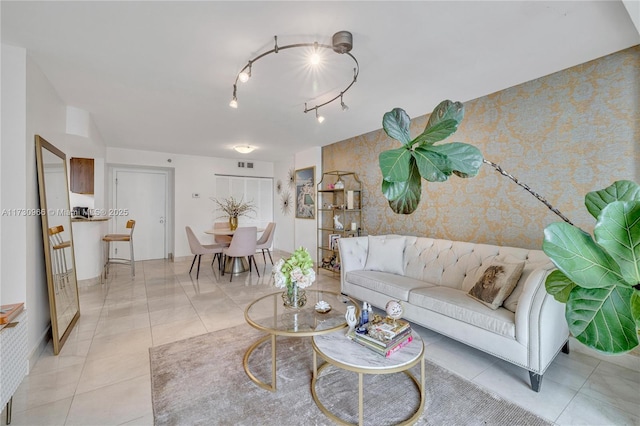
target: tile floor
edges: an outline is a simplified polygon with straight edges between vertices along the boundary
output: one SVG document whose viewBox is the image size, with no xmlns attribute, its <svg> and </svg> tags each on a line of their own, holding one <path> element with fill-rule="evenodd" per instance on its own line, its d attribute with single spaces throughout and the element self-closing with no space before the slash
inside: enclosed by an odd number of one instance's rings
<svg viewBox="0 0 640 426">
<path fill-rule="evenodd" d="M 153 425 L 151 401 L 148 348 L 196 335 L 242 324 L 244 307 L 257 296 L 275 291 L 270 282 L 271 265 L 258 262 L 262 278 L 242 274 L 229 283 L 227 274 L 222 278 L 203 260 L 199 281 L 188 274 L 191 258 L 174 262 L 164 261 L 137 262 L 135 280 L 131 280 L 126 266 L 116 266 L 106 287 L 96 285 L 80 287 L 81 318 L 58 356 L 53 356 L 50 343 L 14 395 L 12 425 Z M 427 346 L 427 358 L 497 394 L 559 425 L 640 425 L 640 373 L 572 350 L 571 355 L 560 354 L 545 374 L 540 393 L 530 391 L 527 371 L 418 326 Z M 322 272 L 314 287 L 339 290 L 338 278 Z"/>
</svg>

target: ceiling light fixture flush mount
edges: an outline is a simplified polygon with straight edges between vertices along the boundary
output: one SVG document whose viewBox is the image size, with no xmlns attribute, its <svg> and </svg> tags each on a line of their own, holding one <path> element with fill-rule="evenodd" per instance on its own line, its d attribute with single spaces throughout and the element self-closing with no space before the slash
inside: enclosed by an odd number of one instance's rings
<svg viewBox="0 0 640 426">
<path fill-rule="evenodd" d="M 319 53 L 319 49 L 330 49 L 339 54 L 345 54 L 352 58 L 355 64 L 352 79 L 345 89 L 329 100 L 325 102 L 308 108 L 306 101 L 304 107 L 304 113 L 315 111 L 316 118 L 321 124 L 324 120 L 324 116 L 318 114 L 318 109 L 330 103 L 339 99 L 343 111 L 348 110 L 348 106 L 344 103 L 343 98 L 344 94 L 350 89 L 357 80 L 359 72 L 359 65 L 357 60 L 350 52 L 353 46 L 353 37 L 351 33 L 347 31 L 339 31 L 332 36 L 332 45 L 320 44 L 318 42 L 308 43 L 299 43 L 282 46 L 278 46 L 277 40 L 277 36 L 274 36 L 275 43 L 274 48 L 259 55 L 249 60 L 245 66 L 240 71 L 236 77 L 233 87 L 233 92 L 232 99 L 229 104 L 231 108 L 238 108 L 237 88 L 238 82 L 247 82 L 251 77 L 253 64 L 260 59 L 272 53 L 277 53 L 281 50 L 296 48 L 305 48 L 312 47 L 313 51 L 310 60 L 313 65 L 317 64 L 320 60 Z"/>
<path fill-rule="evenodd" d="M 240 153 L 245 154 L 251 153 L 256 148 L 249 145 L 240 145 L 238 146 L 234 146 L 234 150 L 235 150 Z"/>
</svg>

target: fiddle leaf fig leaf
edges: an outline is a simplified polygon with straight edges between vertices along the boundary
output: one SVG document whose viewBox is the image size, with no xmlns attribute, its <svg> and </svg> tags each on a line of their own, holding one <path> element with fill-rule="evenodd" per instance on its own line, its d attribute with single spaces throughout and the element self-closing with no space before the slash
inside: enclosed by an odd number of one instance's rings
<svg viewBox="0 0 640 426">
<path fill-rule="evenodd" d="M 594 242 L 590 235 L 578 228 L 563 222 L 557 222 L 547 226 L 544 231 L 543 251 L 549 256 L 558 269 L 579 286 L 586 288 L 607 288 L 618 284 L 622 278 L 619 267 L 607 252 Z"/>
<path fill-rule="evenodd" d="M 585 197 L 585 205 L 590 214 L 597 219 L 602 209 L 603 209 L 609 204 L 616 201 L 640 201 L 640 186 L 633 181 L 623 180 L 615 182 L 607 188 L 601 190 L 589 192 Z"/>
<path fill-rule="evenodd" d="M 380 153 L 379 158 L 379 163 L 383 178 L 385 181 L 396 182 L 406 181 L 409 177 L 410 170 L 409 169 L 409 165 L 411 158 L 411 151 L 405 148 L 398 148 Z"/>
<path fill-rule="evenodd" d="M 439 122 L 432 126 L 426 128 L 423 133 L 418 136 L 411 142 L 411 146 L 418 144 L 419 146 L 428 145 L 432 145 L 436 142 L 441 141 L 445 139 L 456 131 L 459 123 L 452 119 L 448 119 Z"/>
<path fill-rule="evenodd" d="M 632 316 L 631 305 L 633 288 L 614 285 L 610 287 L 600 288 L 585 288 L 578 286 L 571 291 L 566 306 L 565 316 L 571 333 L 581 342 L 595 349 L 612 354 L 617 354 L 627 352 L 638 345 L 638 335 L 635 321 Z"/>
<path fill-rule="evenodd" d="M 456 127 L 461 122 L 464 117 L 464 105 L 459 102 L 453 102 L 449 100 L 444 100 L 435 108 L 430 116 L 426 126 L 425 131 L 431 127 L 435 127 L 438 123 L 449 120 L 454 120 L 456 123 Z"/>
<path fill-rule="evenodd" d="M 435 152 L 430 149 L 422 147 L 417 147 L 412 153 L 413 157 L 415 160 L 420 176 L 428 181 L 435 182 L 440 182 L 445 181 L 452 172 L 450 163 L 446 155 Z"/>
<path fill-rule="evenodd" d="M 400 108 L 394 108 L 393 110 L 384 114 L 383 119 L 383 128 L 389 137 L 399 141 L 404 145 L 408 144 L 411 141 L 409 125 L 410 127 L 410 118 L 404 110 Z"/>
<path fill-rule="evenodd" d="M 636 324 L 636 327 L 640 328 L 640 291 L 636 290 L 635 289 L 631 297 L 631 312 Z"/>
<path fill-rule="evenodd" d="M 596 242 L 607 251 L 620 267 L 621 272 L 627 285 L 631 286 L 640 283 L 640 201 L 616 201 L 609 204 L 601 210 L 594 231 Z"/>
<path fill-rule="evenodd" d="M 464 178 L 474 177 L 478 174 L 479 170 L 483 163 L 483 156 L 480 150 L 474 146 L 465 143 L 455 142 L 431 146 L 429 149 L 444 155 L 448 158 L 452 171 L 458 176 Z"/>
<path fill-rule="evenodd" d="M 410 175 L 406 181 L 400 182 L 390 182 L 382 180 L 382 192 L 387 199 L 391 208 L 395 213 L 402 214 L 410 214 L 414 212 L 419 203 L 421 195 L 421 182 L 415 161 L 411 160 Z"/>
<path fill-rule="evenodd" d="M 558 302 L 565 303 L 567 302 L 570 293 L 577 285 L 567 277 L 564 273 L 559 270 L 555 270 L 549 274 L 546 279 L 545 284 L 546 291 L 555 298 Z"/>
<path fill-rule="evenodd" d="M 460 143 L 446 144 L 435 147 L 435 143 L 446 138 L 455 132 L 464 116 L 464 107 L 462 103 L 445 100 L 434 109 L 423 132 L 412 141 L 410 135 L 410 118 L 406 112 L 400 108 L 395 108 L 383 115 L 383 128 L 388 136 L 403 143 L 403 147 L 382 152 L 379 156 L 379 163 L 383 179 L 382 192 L 389 202 L 390 207 L 397 213 L 410 214 L 416 209 L 420 200 L 421 186 L 421 177 L 429 181 L 436 182 L 446 181 L 452 173 L 464 178 L 476 176 L 483 161 L 482 155 L 478 149 L 469 145 Z"/>
</svg>

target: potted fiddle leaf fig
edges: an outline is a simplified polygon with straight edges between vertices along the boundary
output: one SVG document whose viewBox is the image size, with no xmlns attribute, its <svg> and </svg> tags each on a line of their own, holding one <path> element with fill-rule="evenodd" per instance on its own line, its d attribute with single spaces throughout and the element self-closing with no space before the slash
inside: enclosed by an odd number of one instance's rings
<svg viewBox="0 0 640 426">
<path fill-rule="evenodd" d="M 558 268 L 547 277 L 545 285 L 547 292 L 566 305 L 565 316 L 571 332 L 577 340 L 594 349 L 609 354 L 620 354 L 631 350 L 638 346 L 638 331 L 640 327 L 640 188 L 636 183 L 624 180 L 615 182 L 605 189 L 588 193 L 585 198 L 585 204 L 590 214 L 597 220 L 594 229 L 594 237 L 572 225 L 560 222 L 551 224 L 545 228 L 543 250 Z"/>
<path fill-rule="evenodd" d="M 483 161 L 483 156 L 479 149 L 471 145 L 459 142 L 435 145 L 454 133 L 465 115 L 462 103 L 445 100 L 434 109 L 423 132 L 412 140 L 409 130 L 410 118 L 402 108 L 395 108 L 383 116 L 383 128 L 388 136 L 402 143 L 402 147 L 382 152 L 379 156 L 379 163 L 383 178 L 382 191 L 392 210 L 400 214 L 412 214 L 419 204 L 421 193 L 421 177 L 431 182 L 444 182 L 452 174 L 465 178 L 476 176 Z"/>
</svg>

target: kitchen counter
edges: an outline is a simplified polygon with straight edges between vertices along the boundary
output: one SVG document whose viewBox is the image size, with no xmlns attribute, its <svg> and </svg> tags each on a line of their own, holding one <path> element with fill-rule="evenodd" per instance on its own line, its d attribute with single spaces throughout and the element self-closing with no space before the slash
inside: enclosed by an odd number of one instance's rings
<svg viewBox="0 0 640 426">
<path fill-rule="evenodd" d="M 111 217 L 107 216 L 95 216 L 90 218 L 76 217 L 71 219 L 71 222 L 75 223 L 80 222 L 98 222 L 107 221 L 111 219 Z"/>
<path fill-rule="evenodd" d="M 102 274 L 104 259 L 104 249 L 102 239 L 103 236 L 108 233 L 108 221 L 110 217 L 100 217 L 96 216 L 88 219 L 72 219 L 74 249 L 77 280 L 79 281 L 91 279 L 98 277 Z"/>
</svg>

